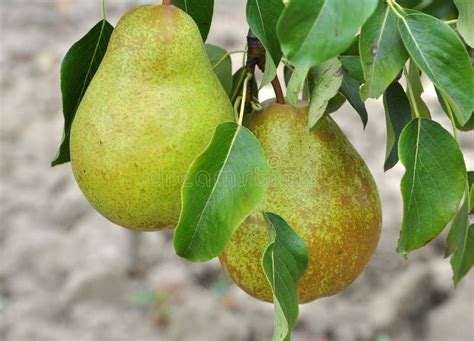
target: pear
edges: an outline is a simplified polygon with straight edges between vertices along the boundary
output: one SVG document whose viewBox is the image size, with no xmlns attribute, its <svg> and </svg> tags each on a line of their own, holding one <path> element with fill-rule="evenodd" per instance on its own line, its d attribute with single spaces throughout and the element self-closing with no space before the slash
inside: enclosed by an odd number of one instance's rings
<svg viewBox="0 0 474 341">
<path fill-rule="evenodd" d="M 70 141 L 71 159 L 73 172 L 79 186 L 91 205 L 112 222 L 130 229 L 140 231 L 152 231 L 174 227 L 179 217 L 181 203 L 180 189 L 187 171 L 192 161 L 209 143 L 216 127 L 220 123 L 234 120 L 233 108 L 217 78 L 208 59 L 197 25 L 186 13 L 172 5 L 137 7 L 123 16 L 114 31 L 102 63 L 90 84 L 81 102 L 73 122 Z"/>
<path fill-rule="evenodd" d="M 237 285 L 253 297 L 272 302 L 272 292 L 261 265 L 262 256 L 269 242 L 267 225 L 261 212 L 268 211 L 282 216 L 305 242 L 309 252 L 309 260 L 307 269 L 297 286 L 299 302 L 304 303 L 340 292 L 355 280 L 367 264 L 379 240 L 381 225 L 381 205 L 376 185 L 366 165 L 336 124 L 330 117 L 324 118 L 318 129 L 309 131 L 307 127 L 308 105 L 300 102 L 296 108 L 272 102 L 263 103 L 264 110 L 250 115 L 245 124 L 254 133 L 261 143 L 271 167 L 269 188 L 264 203 L 240 225 L 220 256 L 222 266 Z"/>
</svg>

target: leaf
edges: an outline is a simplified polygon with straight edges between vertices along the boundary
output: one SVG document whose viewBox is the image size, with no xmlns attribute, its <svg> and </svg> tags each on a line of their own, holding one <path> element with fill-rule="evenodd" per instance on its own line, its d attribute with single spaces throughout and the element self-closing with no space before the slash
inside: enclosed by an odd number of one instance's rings
<svg viewBox="0 0 474 341">
<path fill-rule="evenodd" d="M 467 175 L 468 177 L 469 198 L 469 203 L 470 201 L 469 208 L 469 212 L 470 214 L 474 214 L 474 171 L 468 171 Z"/>
<path fill-rule="evenodd" d="M 274 67 L 279 64 L 282 54 L 280 48 L 280 46 L 276 32 L 277 22 L 285 6 L 281 0 L 247 0 L 246 13 L 247 21 L 251 29 L 263 45 L 273 61 Z"/>
<path fill-rule="evenodd" d="M 432 118 L 428 107 L 424 101 L 421 97 L 424 91 L 422 83 L 420 77 L 420 73 L 415 63 L 410 60 L 409 70 L 407 77 L 407 91 L 409 95 L 410 106 L 411 108 L 412 114 L 414 114 L 418 111 L 419 115 L 424 118 Z"/>
<path fill-rule="evenodd" d="M 304 87 L 307 74 L 308 74 L 309 69 L 305 67 L 296 67 L 293 72 L 287 86 L 287 102 L 292 106 L 296 106 L 298 101 L 298 97 Z"/>
<path fill-rule="evenodd" d="M 327 107 L 325 111 L 325 114 L 330 114 L 335 112 L 346 102 L 346 98 L 342 93 L 340 90 L 334 97 L 329 100 Z"/>
<path fill-rule="evenodd" d="M 340 58 L 341 64 L 342 62 L 343 67 L 351 77 L 352 78 L 361 84 L 365 82 L 360 56 L 341 56 Z"/>
<path fill-rule="evenodd" d="M 220 82 L 225 90 L 227 94 L 230 94 L 232 87 L 232 62 L 230 56 L 225 49 L 214 45 L 209 44 L 205 44 L 205 48 L 209 58 L 214 71 Z"/>
<path fill-rule="evenodd" d="M 449 109 L 453 113 L 454 111 L 450 104 L 449 98 L 446 98 L 435 86 L 435 91 L 437 95 L 438 101 L 443 110 L 447 116 L 449 119 L 450 117 Z M 472 115 L 468 122 L 466 122 L 464 126 L 461 126 L 461 125 L 457 119 L 457 115 L 453 115 L 454 123 L 455 123 L 456 129 L 463 131 L 469 131 L 474 130 L 474 115 Z"/>
<path fill-rule="evenodd" d="M 206 41 L 211 26 L 213 14 L 214 4 L 214 0 L 172 0 L 173 4 L 184 11 L 193 18 L 197 25 L 201 34 L 203 41 Z"/>
<path fill-rule="evenodd" d="M 403 129 L 411 120 L 411 111 L 409 101 L 407 96 L 401 85 L 398 82 L 391 84 L 385 92 L 383 97 L 385 113 L 387 133 L 387 141 L 384 168 L 385 172 L 395 166 L 399 159 L 398 156 L 398 143 L 400 135 Z"/>
<path fill-rule="evenodd" d="M 456 286 L 463 277 L 467 274 L 474 264 L 474 221 L 470 220 L 468 211 L 469 201 L 469 197 L 466 195 L 464 202 L 453 221 L 447 240 L 447 245 L 446 256 L 452 255 L 450 262 L 453 270 L 453 281 Z"/>
<path fill-rule="evenodd" d="M 61 65 L 61 84 L 64 124 L 63 138 L 58 152 L 51 165 L 54 166 L 65 163 L 70 161 L 70 152 L 69 145 L 70 131 L 73 120 L 80 103 L 105 54 L 110 38 L 114 28 L 110 23 L 105 20 L 101 20 L 83 37 L 72 46 L 66 54 Z"/>
<path fill-rule="evenodd" d="M 297 283 L 306 270 L 308 263 L 308 249 L 304 242 L 284 220 L 280 216 L 267 212 L 264 215 L 269 226 L 270 243 L 264 253 L 262 260 L 262 266 L 268 281 L 272 287 L 275 313 L 275 324 L 273 340 L 290 340 L 291 332 L 298 318 L 299 310 L 297 292 Z"/>
<path fill-rule="evenodd" d="M 363 100 L 380 97 L 401 71 L 408 58 L 408 54 L 405 49 L 398 28 L 398 18 L 386 3 L 381 3 L 375 12 L 364 25 L 361 32 L 359 50 L 366 82 L 361 89 L 361 96 Z"/>
<path fill-rule="evenodd" d="M 458 114 L 458 120 L 463 125 L 468 121 L 471 116 L 473 109 L 472 97 L 474 97 L 472 81 L 465 81 L 473 78 L 473 72 L 469 55 L 464 47 L 463 43 L 451 28 L 444 22 L 431 16 L 420 13 L 412 13 L 399 20 L 399 27 L 404 44 L 412 58 L 423 72 L 428 76 L 435 86 L 450 98 L 455 108 L 454 112 Z"/>
<path fill-rule="evenodd" d="M 309 71 L 308 78 L 310 90 L 310 101 L 308 119 L 308 126 L 310 130 L 315 127 L 325 112 L 329 102 L 334 96 L 336 96 L 342 84 L 343 77 L 342 65 L 337 58 L 334 58 L 320 65 L 312 67 Z"/>
<path fill-rule="evenodd" d="M 343 80 L 342 85 L 340 90 L 341 92 L 360 116 L 364 128 L 366 127 L 368 120 L 368 114 L 365 105 L 360 96 L 360 83 L 351 77 L 351 76 L 344 68 L 343 75 Z"/>
<path fill-rule="evenodd" d="M 423 246 L 440 234 L 443 229 L 455 215 L 459 204 L 462 198 L 466 184 L 466 170 L 462 153 L 456 140 L 443 128 L 436 122 L 426 119 L 419 118 L 411 121 L 402 131 L 399 142 L 399 157 L 406 170 L 401 182 L 401 189 L 403 200 L 403 218 L 401 232 L 397 250 L 401 254 L 405 255 L 409 252 Z"/>
<path fill-rule="evenodd" d="M 474 2 L 471 0 L 453 0 L 459 12 L 459 15 L 457 23 L 457 29 L 468 45 L 474 48 Z"/>
<path fill-rule="evenodd" d="M 282 50 L 292 64 L 304 67 L 309 67 L 320 64 L 338 55 L 349 47 L 360 28 L 375 10 L 378 0 L 292 0 L 285 8 L 278 22 L 277 33 L 280 40 Z"/>
<path fill-rule="evenodd" d="M 194 160 L 186 176 L 182 189 L 182 208 L 174 239 L 175 250 L 178 255 L 192 261 L 200 261 L 212 259 L 221 252 L 232 235 L 234 231 L 264 198 L 268 184 L 269 167 L 261 146 L 256 137 L 246 128 L 233 122 L 221 123 L 217 128 L 211 142 L 205 151 Z"/>
</svg>

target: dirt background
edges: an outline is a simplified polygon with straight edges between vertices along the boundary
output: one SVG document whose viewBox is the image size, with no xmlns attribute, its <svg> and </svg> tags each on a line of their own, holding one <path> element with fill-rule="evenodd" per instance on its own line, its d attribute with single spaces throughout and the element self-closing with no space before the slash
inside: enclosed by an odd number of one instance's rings
<svg viewBox="0 0 474 341">
<path fill-rule="evenodd" d="M 63 125 L 59 81 L 59 69 L 62 58 L 71 45 L 100 19 L 99 1 L 73 0 L 2 0 L 0 4 L 0 69 L 1 75 L 0 98 L 1 170 L 0 189 L 0 340 L 17 341 L 33 341 L 212 340 L 270 340 L 272 331 L 272 305 L 256 301 L 231 284 L 215 261 L 203 264 L 190 264 L 175 256 L 170 233 L 134 234 L 111 224 L 90 207 L 76 186 L 69 165 L 49 168 L 58 146 Z M 400 166 L 384 174 L 382 170 L 385 151 L 384 115 L 380 101 L 369 101 L 369 127 L 364 131 L 355 112 L 345 105 L 334 117 L 369 165 L 377 181 L 383 201 L 384 217 L 383 233 L 378 249 L 366 270 L 354 284 L 341 294 L 302 306 L 300 319 L 294 332 L 294 341 L 353 340 L 446 340 L 461 341 L 474 340 L 474 276 L 472 272 L 454 291 L 448 259 L 443 259 L 445 235 L 415 253 L 405 262 L 395 252 L 401 214 L 399 183 L 404 169 Z M 232 50 L 241 49 L 247 29 L 244 16 L 244 1 L 217 0 L 215 17 L 209 41 Z M 108 18 L 114 25 L 124 11 L 143 1 L 107 1 Z M 464 133 L 461 137 L 468 167 L 474 169 L 474 136 Z M 437 117 L 447 126 L 430 88 L 424 96 Z M 263 89 L 262 98 L 271 97 L 271 90 Z M 234 70 L 239 67 L 239 57 L 235 56 Z"/>
</svg>

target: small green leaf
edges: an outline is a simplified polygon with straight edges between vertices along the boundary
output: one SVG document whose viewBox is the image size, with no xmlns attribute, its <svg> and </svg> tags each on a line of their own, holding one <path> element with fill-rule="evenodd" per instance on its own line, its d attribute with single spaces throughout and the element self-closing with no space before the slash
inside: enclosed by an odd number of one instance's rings
<svg viewBox="0 0 474 341">
<path fill-rule="evenodd" d="M 418 68 L 414 62 L 410 59 L 410 63 L 407 78 L 407 91 L 409 95 L 409 99 L 410 103 L 411 111 L 414 116 L 411 117 L 417 116 L 415 114 L 417 111 L 421 117 L 426 118 L 431 118 L 430 110 L 424 101 L 422 97 L 424 90 L 423 85 L 420 78 L 420 72 Z"/>
<path fill-rule="evenodd" d="M 322 64 L 313 67 L 309 70 L 308 79 L 310 91 L 310 101 L 308 119 L 308 126 L 310 130 L 315 127 L 326 111 L 329 101 L 335 96 L 336 96 L 342 84 L 343 78 L 342 64 L 340 62 L 336 57 Z"/>
<path fill-rule="evenodd" d="M 287 86 L 287 100 L 289 105 L 296 106 L 299 95 L 304 88 L 306 79 L 309 69 L 305 67 L 296 67 L 293 72 Z"/>
<path fill-rule="evenodd" d="M 474 264 L 474 221 L 470 220 L 468 209 L 469 203 L 469 197 L 466 195 L 464 202 L 453 221 L 447 240 L 447 245 L 446 256 L 452 255 L 450 262 L 453 270 L 453 281 L 456 286 L 463 277 L 467 274 Z"/>
<path fill-rule="evenodd" d="M 397 82 L 392 84 L 391 84 L 385 92 L 383 98 L 385 111 L 387 134 L 386 153 L 384 167 L 385 172 L 395 166 L 399 159 L 398 156 L 398 145 L 399 137 L 403 129 L 411 120 L 411 111 L 409 101 L 407 96 L 401 85 Z"/>
<path fill-rule="evenodd" d="M 298 318 L 299 310 L 297 292 L 297 283 L 306 270 L 308 262 L 308 249 L 304 242 L 285 221 L 280 216 L 268 212 L 264 214 L 269 227 L 270 243 L 264 253 L 262 260 L 262 264 L 266 277 L 272 288 L 275 313 L 275 324 L 273 340 L 290 340 L 292 330 Z"/>
<path fill-rule="evenodd" d="M 467 44 L 474 48 L 474 2 L 471 0 L 453 0 L 459 12 L 459 16 L 457 24 L 457 28 L 462 37 L 463 37 Z"/>
<path fill-rule="evenodd" d="M 352 78 L 361 84 L 365 82 L 365 80 L 362 66 L 360 56 L 341 56 L 340 58 L 341 64 L 342 62 L 343 67 L 351 77 Z"/>
<path fill-rule="evenodd" d="M 470 59 L 463 43 L 453 30 L 444 22 L 431 16 L 420 13 L 412 13 L 399 20 L 399 27 L 404 44 L 410 55 L 422 71 L 427 75 L 437 88 L 449 97 L 455 107 L 454 111 L 459 121 L 463 125 L 470 119 L 473 109 L 474 90 L 472 84 L 473 71 Z"/>
<path fill-rule="evenodd" d="M 366 127 L 368 120 L 368 114 L 364 103 L 361 98 L 360 93 L 360 84 L 357 80 L 353 79 L 349 73 L 344 69 L 343 74 L 343 80 L 342 85 L 340 91 L 349 102 L 359 115 L 363 124 L 364 128 Z"/>
<path fill-rule="evenodd" d="M 405 49 L 397 25 L 398 21 L 397 17 L 387 4 L 381 2 L 376 11 L 369 19 L 363 27 L 361 32 L 359 49 L 366 82 L 361 89 L 361 96 L 363 100 L 380 97 L 401 71 L 408 58 L 408 54 Z"/>
<path fill-rule="evenodd" d="M 214 0 L 173 0 L 172 3 L 177 7 L 181 9 L 191 16 L 196 23 L 198 27 L 202 37 L 203 41 L 206 41 L 211 26 L 213 14 L 214 6 Z"/>
<path fill-rule="evenodd" d="M 209 260 L 220 254 L 235 230 L 264 198 L 268 184 L 269 167 L 260 144 L 256 138 L 247 128 L 232 122 L 221 124 L 217 127 L 211 142 L 205 151 L 194 160 L 187 174 L 182 189 L 182 209 L 174 237 L 174 245 L 177 254 L 191 261 L 198 261 Z"/>
<path fill-rule="evenodd" d="M 265 85 L 270 84 L 277 74 L 277 70 L 275 65 L 271 57 L 270 57 L 268 52 L 266 52 L 265 67 L 265 68 L 261 83 L 259 89 L 263 88 Z"/>
<path fill-rule="evenodd" d="M 276 32 L 277 22 L 284 8 L 283 0 L 247 0 L 246 13 L 247 21 L 251 29 L 263 45 L 273 61 L 274 66 L 279 64 L 281 56 L 280 46 Z"/>
<path fill-rule="evenodd" d="M 70 151 L 69 146 L 70 130 L 75 114 L 84 95 L 104 56 L 111 36 L 114 29 L 112 25 L 105 20 L 101 20 L 83 37 L 72 46 L 67 53 L 64 58 L 61 65 L 61 86 L 64 121 L 64 127 L 63 138 L 57 155 L 51 165 L 54 166 L 70 161 Z"/>
<path fill-rule="evenodd" d="M 402 131 L 399 142 L 399 157 L 406 170 L 401 182 L 401 189 L 403 200 L 403 218 L 401 232 L 397 251 L 404 255 L 413 250 L 420 248 L 439 235 L 456 213 L 464 192 L 467 180 L 464 159 L 458 144 L 451 134 L 434 121 L 420 118 L 411 121 Z"/>
<path fill-rule="evenodd" d="M 363 24 L 375 10 L 379 0 L 292 0 L 287 5 L 278 22 L 277 31 L 282 50 L 292 64 L 299 66 L 309 67 L 320 64 L 336 56 L 347 49 L 351 44 L 355 36 Z"/>
<path fill-rule="evenodd" d="M 212 65 L 214 71 L 220 82 L 227 93 L 230 94 L 232 87 L 232 62 L 230 56 L 225 49 L 214 45 L 209 44 L 205 44 L 205 48 Z"/>
</svg>

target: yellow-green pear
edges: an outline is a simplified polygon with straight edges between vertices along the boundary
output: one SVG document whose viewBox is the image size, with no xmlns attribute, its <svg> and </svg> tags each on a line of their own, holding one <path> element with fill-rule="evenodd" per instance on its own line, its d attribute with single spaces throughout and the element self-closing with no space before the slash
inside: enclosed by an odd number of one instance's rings
<svg viewBox="0 0 474 341">
<path fill-rule="evenodd" d="M 72 169 L 80 188 L 93 207 L 112 222 L 133 230 L 150 231 L 174 227 L 179 217 L 181 203 L 180 188 L 191 162 L 208 144 L 217 125 L 223 122 L 233 120 L 233 109 L 210 64 L 197 26 L 189 15 L 174 6 L 157 5 L 134 8 L 123 16 L 113 33 L 103 60 L 88 88 L 73 121 L 70 142 Z"/>
<path fill-rule="evenodd" d="M 365 163 L 331 118 L 325 118 L 316 130 L 308 130 L 308 105 L 300 102 L 296 108 L 271 101 L 263 104 L 264 110 L 250 115 L 246 125 L 260 141 L 271 166 L 270 183 L 265 202 L 239 226 L 220 258 L 223 267 L 237 285 L 249 294 L 264 301 L 272 301 L 272 292 L 261 265 L 262 255 L 269 242 L 267 225 L 261 213 L 265 211 L 276 213 L 284 218 L 308 246 L 309 260 L 307 269 L 297 286 L 299 302 L 304 303 L 340 292 L 355 280 L 367 264 L 379 240 L 381 225 L 381 205 L 376 185 Z"/>
</svg>

